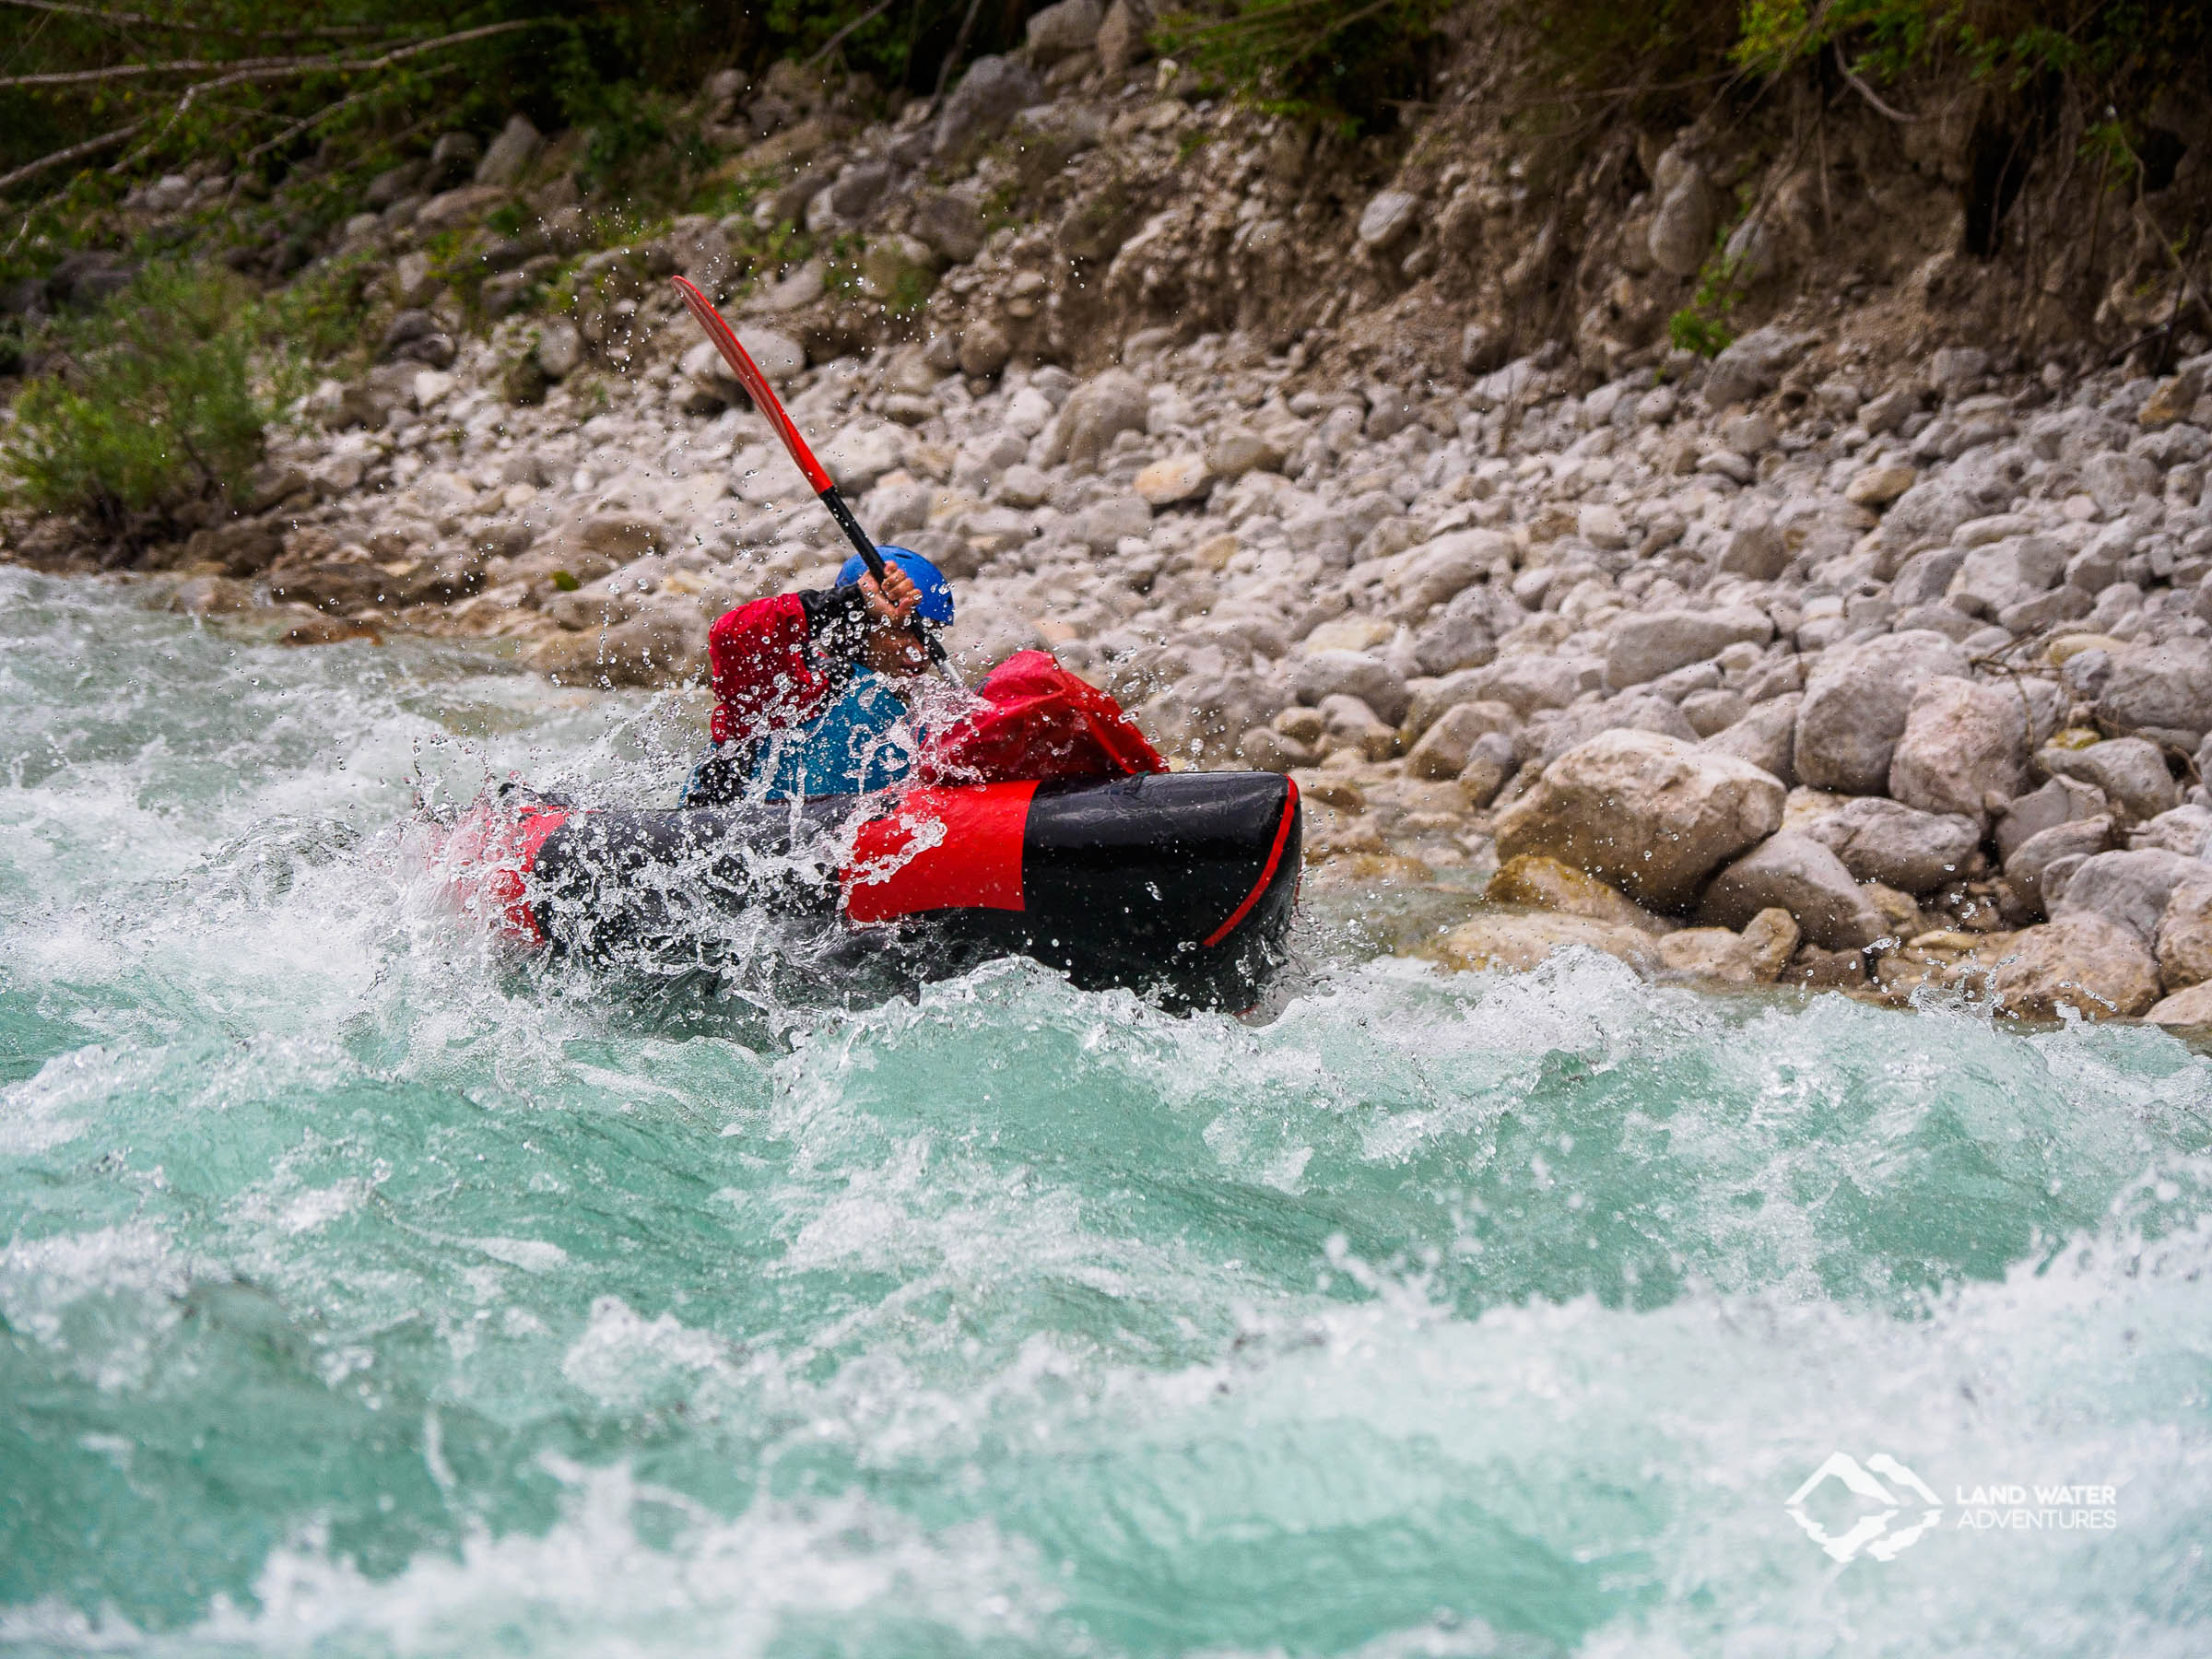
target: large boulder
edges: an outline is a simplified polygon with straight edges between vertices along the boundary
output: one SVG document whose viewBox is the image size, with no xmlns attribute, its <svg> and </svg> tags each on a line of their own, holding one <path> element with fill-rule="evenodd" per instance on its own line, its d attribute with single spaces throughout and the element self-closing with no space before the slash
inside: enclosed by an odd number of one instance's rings
<svg viewBox="0 0 2212 1659">
<path fill-rule="evenodd" d="M 1501 970 L 1524 971 L 1535 969 L 1558 951 L 1579 947 L 1611 956 L 1647 974 L 1657 971 L 1659 959 L 1653 935 L 1636 927 L 1571 914 L 1539 912 L 1495 912 L 1478 916 L 1453 929 L 1429 947 L 1427 953 L 1449 968 L 1459 971 Z"/>
<path fill-rule="evenodd" d="M 1888 770 L 1889 793 L 1897 801 L 1927 813 L 1959 815 L 1973 819 L 1979 829 L 2026 788 L 2030 733 L 2027 709 L 2018 692 L 1960 677 L 1938 675 L 1925 682 L 1913 700 Z"/>
<path fill-rule="evenodd" d="M 2199 863 L 2196 870 L 2175 886 L 2158 924 L 2155 943 L 2162 981 L 2169 991 L 2212 981 L 2212 866 Z"/>
<path fill-rule="evenodd" d="M 1994 618 L 2006 609 L 2045 594 L 2065 574 L 2069 550 L 2052 537 L 2026 535 L 1981 547 L 1964 554 L 1946 593 L 1951 606 L 1974 616 Z"/>
<path fill-rule="evenodd" d="M 1795 782 L 1794 754 L 1796 716 L 1803 693 L 1790 692 L 1757 704 L 1739 720 L 1704 740 L 1702 747 L 1709 751 L 1742 759 L 1787 784 Z"/>
<path fill-rule="evenodd" d="M 1316 705 L 1330 696 L 1342 694 L 1358 698 L 1384 721 L 1394 726 L 1406 713 L 1413 698 L 1405 677 L 1387 663 L 1365 653 L 1347 650 L 1323 650 L 1299 659 L 1292 672 L 1291 689 L 1300 702 Z"/>
<path fill-rule="evenodd" d="M 1103 20 L 1104 8 L 1098 0 L 1059 0 L 1029 17 L 1025 36 L 1031 57 L 1040 64 L 1051 64 L 1091 47 L 1095 43 Z"/>
<path fill-rule="evenodd" d="M 1410 193 L 1387 189 L 1371 197 L 1361 215 L 1355 233 L 1362 248 L 1382 252 L 1393 246 L 1419 224 L 1420 197 Z"/>
<path fill-rule="evenodd" d="M 2053 923 L 2077 913 L 2095 913 L 2127 928 L 2148 948 L 2155 948 L 2171 900 L 2180 887 L 2212 877 L 2212 866 L 2162 849 L 2102 852 L 2088 857 L 2077 866 L 2062 893 L 2044 892 L 2047 912 Z"/>
<path fill-rule="evenodd" d="M 2187 805 L 2159 814 L 2130 833 L 2129 845 L 2134 848 L 2157 847 L 2199 859 L 2212 842 L 2212 806 Z"/>
<path fill-rule="evenodd" d="M 1152 508 L 1162 509 L 1204 496 L 1213 486 L 1214 477 L 1202 453 L 1187 452 L 1152 462 L 1137 473 L 1131 488 Z"/>
<path fill-rule="evenodd" d="M 474 173 L 477 185 L 511 188 L 518 182 L 543 143 L 540 133 L 527 117 L 518 112 L 511 117 L 502 130 L 485 152 Z"/>
<path fill-rule="evenodd" d="M 1483 583 L 1464 590 L 1418 628 L 1411 641 L 1417 664 L 1426 676 L 1447 676 L 1496 660 L 1496 639 L 1488 624 L 1493 606 Z"/>
<path fill-rule="evenodd" d="M 1118 76 L 1148 54 L 1147 30 L 1151 21 L 1151 6 L 1145 0 L 1113 0 L 1106 11 L 1095 44 L 1101 65 L 1109 76 Z"/>
<path fill-rule="evenodd" d="M 1144 429 L 1149 406 L 1144 383 L 1124 371 L 1107 371 L 1073 391 L 1044 439 L 1044 465 L 1066 464 L 1093 469 L 1121 431 Z"/>
<path fill-rule="evenodd" d="M 1762 514 L 1735 527 L 1724 544 L 1714 567 L 1723 575 L 1738 575 L 1753 581 L 1771 581 L 1780 577 L 1794 556 L 1783 529 Z"/>
<path fill-rule="evenodd" d="M 1845 487 L 1844 496 L 1852 504 L 1877 511 L 1890 504 L 1906 493 L 1918 480 L 1919 471 L 1908 463 L 1889 462 L 1870 466 L 1855 475 Z M 1864 407 L 1887 412 L 1888 399 L 1878 399 Z"/>
<path fill-rule="evenodd" d="M 2160 989 L 2156 961 L 2140 938 L 2132 930 L 2095 913 L 2082 912 L 2016 934 L 2008 955 L 1996 969 L 1993 985 L 2003 1008 L 2018 1018 L 2055 1019 L 2069 1007 L 2087 1019 L 2140 1016 L 2159 1000 Z"/>
<path fill-rule="evenodd" d="M 2144 1016 L 2147 1020 L 2174 1029 L 2198 1029 L 2212 1025 L 2212 981 L 2194 984 L 2163 998 L 2147 1010 Z"/>
<path fill-rule="evenodd" d="M 1431 606 L 1450 600 L 1499 567 L 1511 570 L 1515 548 L 1511 538 L 1495 530 L 1475 529 L 1448 533 L 1395 558 L 1385 573 L 1384 588 L 1395 600 L 1394 613 L 1410 619 L 1425 614 Z"/>
<path fill-rule="evenodd" d="M 736 331 L 742 347 L 772 386 L 782 386 L 806 368 L 806 356 L 802 345 L 788 335 L 763 328 L 748 327 Z M 733 404 L 747 398 L 730 368 L 710 343 L 702 342 L 689 348 L 678 365 L 694 386 Z"/>
<path fill-rule="evenodd" d="M 2032 834 L 2006 857 L 2003 867 L 2006 879 L 2022 901 L 2039 907 L 2046 904 L 2046 875 L 2053 877 L 2050 885 L 2053 891 L 2062 890 L 2073 872 L 2087 859 L 2103 853 L 2110 845 L 2113 824 L 2108 817 L 2099 817 L 2064 821 Z"/>
<path fill-rule="evenodd" d="M 1544 709 L 1563 709 L 1573 703 L 1583 690 L 1593 688 L 1604 670 L 1595 660 L 1531 652 L 1501 657 L 1486 666 L 1469 672 L 1481 698 L 1505 703 L 1524 717 Z"/>
<path fill-rule="evenodd" d="M 1739 929 L 1770 907 L 1785 910 L 1794 918 L 1807 941 L 1827 949 L 1865 947 L 1889 931 L 1881 911 L 1831 850 L 1810 837 L 1787 831 L 1773 835 L 1719 872 L 1707 888 L 1698 912 L 1700 924 Z"/>
<path fill-rule="evenodd" d="M 2156 467 L 2144 456 L 2106 451 L 2089 457 L 2082 465 L 2082 481 L 2100 510 L 2109 515 L 2121 514 L 2132 507 L 2140 497 L 2156 493 L 2159 480 Z"/>
<path fill-rule="evenodd" d="M 1520 769 L 1513 740 L 1499 731 L 1483 734 L 1474 741 L 1467 762 L 1457 775 L 1456 783 L 1468 806 L 1477 812 L 1488 806 Z"/>
<path fill-rule="evenodd" d="M 1900 496 L 1884 515 L 1880 531 L 1882 559 L 1877 573 L 1886 579 L 1895 575 L 1907 558 L 1923 547 L 1944 544 L 1963 524 L 2002 509 L 2004 494 L 1983 479 L 1964 477 L 1952 469 L 1927 476 Z"/>
<path fill-rule="evenodd" d="M 1389 759 L 1395 752 L 1397 738 L 1395 728 L 1381 721 L 1366 702 L 1355 696 L 1340 693 L 1324 698 L 1317 708 L 1324 724 L 1319 748 L 1324 755 L 1347 749 L 1359 753 L 1362 759 L 1373 763 Z"/>
<path fill-rule="evenodd" d="M 1599 703 L 1578 704 L 1567 710 L 1533 716 L 1520 740 L 1524 759 L 1533 760 L 1541 768 L 1603 731 L 1630 729 L 1663 734 L 1694 745 L 1700 736 L 1678 706 L 1656 695 L 1628 693 Z"/>
<path fill-rule="evenodd" d="M 1221 429 L 1207 449 L 1206 459 L 1213 472 L 1221 478 L 1234 480 L 1254 471 L 1273 472 L 1280 467 L 1286 458 L 1283 445 L 1273 439 L 1248 427 L 1232 424 Z"/>
<path fill-rule="evenodd" d="M 625 617 L 542 641 L 534 655 L 536 667 L 562 683 L 615 687 L 651 687 L 675 683 L 697 673 L 705 664 L 708 623 L 695 603 L 672 596 L 654 596 Z"/>
<path fill-rule="evenodd" d="M 1923 894 L 1961 877 L 1981 840 L 1980 826 L 1972 817 L 1925 812 L 1879 796 L 1828 796 L 1800 804 L 1800 797 L 1814 794 L 1803 790 L 1788 803 L 1791 827 L 1829 847 L 1856 880 L 1878 882 L 1913 895 Z"/>
<path fill-rule="evenodd" d="M 1642 684 L 1686 665 L 1709 660 L 1731 644 L 1746 642 L 1763 647 L 1773 637 L 1773 624 L 1765 612 L 1749 606 L 1674 610 L 1628 616 L 1614 625 L 1607 642 L 1606 679 L 1616 689 Z"/>
<path fill-rule="evenodd" d="M 932 145 L 939 161 L 952 164 L 968 156 L 982 141 L 1005 126 L 1018 111 L 1038 101 L 1044 95 L 1041 81 L 1029 65 L 1012 57 L 986 56 L 976 59 L 945 102 Z"/>
<path fill-rule="evenodd" d="M 1630 926 L 1653 935 L 1666 931 L 1668 925 L 1607 884 L 1559 860 L 1538 854 L 1524 854 L 1507 860 L 1490 878 L 1484 896 L 1493 903 L 1579 915 L 1596 921 Z"/>
<path fill-rule="evenodd" d="M 1963 651 L 1945 635 L 1927 630 L 1913 630 L 1876 638 L 1852 649 L 1828 652 L 1808 682 L 1798 712 L 1793 759 L 1800 781 L 1810 786 L 1851 794 L 1878 794 L 1886 788 L 1896 747 L 1922 686 L 1939 677 L 1967 677 L 1971 670 Z"/>
<path fill-rule="evenodd" d="M 1663 965 L 1670 971 L 1735 984 L 1771 983 L 1779 979 L 1801 944 L 1802 933 L 1793 916 L 1778 908 L 1760 912 L 1740 933 L 1722 927 L 1688 927 L 1662 937 L 1658 946 Z"/>
<path fill-rule="evenodd" d="M 378 357 L 384 362 L 400 361 L 420 364 L 441 371 L 450 365 L 457 353 L 455 344 L 430 312 L 418 308 L 398 312 L 389 323 L 380 343 Z"/>
<path fill-rule="evenodd" d="M 2146 822 L 2175 807 L 2180 794 L 2158 745 L 2143 738 L 2114 738 L 2077 749 L 2048 747 L 2039 752 L 2037 761 L 2045 772 L 2095 787 L 2131 822 Z"/>
<path fill-rule="evenodd" d="M 2193 751 L 2212 728 L 2212 642 L 2195 639 L 2178 639 L 2160 645 L 2126 647 L 2112 653 L 2111 672 L 2097 700 L 2097 712 L 2107 728 L 2136 733 Z"/>
<path fill-rule="evenodd" d="M 1719 207 L 1717 194 L 1700 168 L 1692 163 L 1682 165 L 1663 195 L 1647 230 L 1646 244 L 1652 259 L 1663 269 L 1677 276 L 1693 276 L 1712 253 Z"/>
<path fill-rule="evenodd" d="M 1454 705 L 1429 725 L 1407 755 L 1407 770 L 1418 777 L 1437 781 L 1458 777 L 1473 757 L 1479 738 L 1518 728 L 1519 722 L 1501 704 L 1472 701 Z"/>
<path fill-rule="evenodd" d="M 418 209 L 412 225 L 418 234 L 427 236 L 461 228 L 483 217 L 506 202 L 510 192 L 500 186 L 473 184 L 441 193 Z"/>
<path fill-rule="evenodd" d="M 1899 569 L 1891 584 L 1890 598 L 1901 613 L 1944 599 L 1968 557 L 1968 548 L 1947 546 L 1926 548 L 1908 558 Z"/>
<path fill-rule="evenodd" d="M 1449 711 L 1462 705 L 1479 704 L 1489 712 L 1488 730 L 1510 733 L 1519 730 L 1521 716 L 1510 704 L 1484 698 L 1476 672 L 1469 669 L 1438 678 L 1424 678 L 1408 682 L 1414 696 L 1406 719 L 1409 738 L 1417 739 Z"/>
<path fill-rule="evenodd" d="M 1713 868 L 1773 832 L 1780 823 L 1785 791 L 1778 780 L 1738 759 L 1707 752 L 1673 736 L 1617 729 L 1594 736 L 1554 760 L 1535 787 L 1506 808 L 1497 822 L 1497 850 L 1501 860 L 1531 853 L 1553 856 L 1618 887 L 1643 903 L 1669 910 L 1688 904 Z"/>
<path fill-rule="evenodd" d="M 979 253 L 987 235 L 980 209 L 966 194 L 930 188 L 914 191 L 910 199 L 910 227 L 912 233 L 948 264 L 964 264 Z"/>
<path fill-rule="evenodd" d="M 1064 532 L 1068 538 L 1080 543 L 1100 557 L 1112 553 L 1123 538 L 1146 536 L 1151 528 L 1152 511 L 1141 498 L 1132 494 L 1107 496 L 1064 521 Z"/>
<path fill-rule="evenodd" d="M 2063 776 L 2053 776 L 2038 789 L 2013 801 L 1995 825 L 1994 838 L 2000 860 L 2006 860 L 2032 836 L 2066 823 L 2111 815 L 2109 801 L 2100 787 Z"/>
<path fill-rule="evenodd" d="M 580 366 L 582 359 L 582 340 L 574 324 L 565 319 L 548 319 L 539 326 L 533 355 L 537 365 L 547 380 L 557 382 L 564 379 Z"/>
<path fill-rule="evenodd" d="M 821 450 L 819 459 L 838 488 L 850 499 L 857 499 L 881 477 L 900 465 L 906 453 L 907 439 L 902 429 L 893 425 L 856 423 L 842 429 Z"/>
<path fill-rule="evenodd" d="M 1708 370 L 1703 394 L 1708 404 L 1716 410 L 1755 399 L 1775 384 L 1813 343 L 1811 335 L 1791 335 L 1778 326 L 1770 325 L 1743 335 L 1719 353 Z M 1699 264 L 1711 254 L 1710 234 L 1706 249 L 1699 256 Z"/>
</svg>

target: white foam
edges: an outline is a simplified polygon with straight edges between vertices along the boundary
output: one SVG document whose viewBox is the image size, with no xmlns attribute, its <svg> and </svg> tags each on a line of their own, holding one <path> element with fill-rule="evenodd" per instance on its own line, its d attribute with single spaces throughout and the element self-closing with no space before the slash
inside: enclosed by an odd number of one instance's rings
<svg viewBox="0 0 2212 1659">
<path fill-rule="evenodd" d="M 550 1458 L 546 1465 L 570 1487 L 560 1520 L 541 1535 L 470 1530 L 453 1552 L 424 1552 L 396 1575 L 371 1577 L 333 1553 L 326 1540 L 312 1534 L 273 1552 L 253 1583 L 253 1607 L 220 1601 L 196 1627 L 171 1634 L 139 1630 L 115 1614 L 89 1619 L 56 1600 L 0 1611 L 0 1644 L 43 1642 L 82 1651 L 296 1653 L 367 1651 L 418 1655 L 527 1652 L 536 1657 L 713 1653 L 735 1659 L 771 1652 L 782 1633 L 856 1619 L 929 1647 L 1030 1641 L 1059 1599 L 1030 1549 L 978 1523 L 931 1530 L 884 1506 L 851 1497 L 805 1504 L 763 1499 L 736 1520 L 719 1520 L 680 1493 L 635 1478 L 626 1466 L 590 1469 Z M 644 1533 L 675 1536 L 667 1547 L 646 1542 Z"/>
<path fill-rule="evenodd" d="M 689 1384 L 687 1374 L 728 1369 L 724 1346 L 710 1334 L 691 1329 L 666 1312 L 647 1321 L 618 1297 L 610 1295 L 594 1299 L 585 1331 L 569 1348 L 560 1367 L 564 1377 L 607 1406 L 630 1409 L 681 1392 Z"/>
</svg>

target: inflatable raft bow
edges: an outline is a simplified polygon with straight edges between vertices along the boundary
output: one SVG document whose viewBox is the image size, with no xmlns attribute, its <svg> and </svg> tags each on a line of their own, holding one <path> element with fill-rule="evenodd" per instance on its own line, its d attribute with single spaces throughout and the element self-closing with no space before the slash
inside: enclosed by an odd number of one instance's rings
<svg viewBox="0 0 2212 1659">
<path fill-rule="evenodd" d="M 896 939 L 959 964 L 993 955 L 1028 955 L 1087 988 L 1125 986 L 1202 1006 L 1248 1006 L 1284 957 L 1300 865 L 1300 806 L 1295 783 L 1272 772 L 1156 773 L 1110 780 L 908 788 L 878 796 L 666 810 L 590 810 L 512 786 L 472 808 L 446 839 L 441 861 L 464 902 L 521 944 L 591 959 L 668 953 L 690 959 L 735 916 L 761 914 Z"/>
</svg>

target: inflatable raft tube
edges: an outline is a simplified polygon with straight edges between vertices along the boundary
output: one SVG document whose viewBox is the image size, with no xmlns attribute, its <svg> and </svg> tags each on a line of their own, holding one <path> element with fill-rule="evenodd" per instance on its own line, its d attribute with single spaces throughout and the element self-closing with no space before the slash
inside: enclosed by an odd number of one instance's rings
<svg viewBox="0 0 2212 1659">
<path fill-rule="evenodd" d="M 888 937 L 958 966 L 992 955 L 1028 955 L 1087 988 L 1125 986 L 1191 1005 L 1246 1007 L 1284 959 L 1301 860 L 1300 798 L 1291 780 L 1267 772 L 1155 773 L 1114 780 L 909 788 L 879 796 L 671 810 L 588 810 L 515 788 L 474 808 L 447 839 L 443 864 L 465 902 L 522 944 L 589 959 L 692 959 L 729 919 L 751 912 Z"/>
</svg>

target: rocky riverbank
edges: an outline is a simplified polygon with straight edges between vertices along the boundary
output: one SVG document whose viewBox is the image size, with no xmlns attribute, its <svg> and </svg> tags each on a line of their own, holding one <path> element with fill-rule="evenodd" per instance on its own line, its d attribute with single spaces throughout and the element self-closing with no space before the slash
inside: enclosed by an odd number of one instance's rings
<svg viewBox="0 0 2212 1659">
<path fill-rule="evenodd" d="M 1216 298 L 1168 325 L 1209 214 L 1227 225 L 1213 277 L 1261 297 L 1269 204 L 1299 197 L 1298 160 L 1262 119 L 1190 97 L 1172 65 L 1138 65 L 1088 0 L 1069 0 L 1020 57 L 978 63 L 937 116 L 860 124 L 801 83 L 712 82 L 701 96 L 739 149 L 730 171 L 772 183 L 741 217 L 679 218 L 658 235 L 594 251 L 560 151 L 518 120 L 486 150 L 379 182 L 333 253 L 375 260 L 390 309 L 371 368 L 319 386 L 276 441 L 247 510 L 144 559 L 174 608 L 276 619 L 300 644 L 410 629 L 513 640 L 529 665 L 572 684 L 673 685 L 698 676 L 712 617 L 759 594 L 824 582 L 844 551 L 835 531 L 673 298 L 678 270 L 713 288 L 873 533 L 935 557 L 959 583 L 959 654 L 974 670 L 1039 644 L 1118 696 L 1177 764 L 1289 771 L 1309 802 L 1309 858 L 1359 878 L 1483 888 L 1499 905 L 1424 947 L 1450 964 L 1524 966 L 1571 942 L 1663 975 L 1831 987 L 1899 1001 L 1923 986 L 1965 989 L 2026 1017 L 2117 1015 L 2212 1025 L 2212 811 L 2202 781 L 2212 722 L 2212 356 L 2196 338 L 2162 376 L 1976 344 L 1924 351 L 1788 307 L 1711 359 L 1606 332 L 1500 360 L 1512 331 L 1419 288 L 1381 298 L 1362 328 L 1396 347 L 1347 356 L 1328 319 L 1287 333 Z M 1346 260 L 1418 285 L 1420 258 L 1502 185 L 1462 173 L 1376 191 L 1345 220 Z M 1662 281 L 1705 187 L 1694 133 L 1657 149 L 1623 228 Z M 1136 219 L 1113 182 L 1199 142 L 1227 157 L 1208 194 Z M 790 220 L 811 233 L 809 257 L 762 270 L 733 253 L 751 228 Z M 56 566 L 97 561 L 59 525 L 13 524 L 10 556 Z M 1018 185 L 1056 203 L 1052 225 L 993 225 L 993 203 Z M 424 248 L 456 232 L 476 264 L 465 284 Z"/>
</svg>

